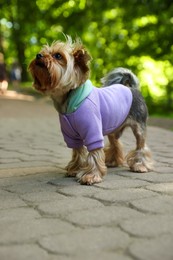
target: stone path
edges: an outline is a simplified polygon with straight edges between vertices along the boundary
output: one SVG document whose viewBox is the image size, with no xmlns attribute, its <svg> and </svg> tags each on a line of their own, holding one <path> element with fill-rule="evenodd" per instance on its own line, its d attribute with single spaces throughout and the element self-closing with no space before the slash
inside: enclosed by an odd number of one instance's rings
<svg viewBox="0 0 173 260">
<path fill-rule="evenodd" d="M 152 150 L 155 161 L 155 172 L 143 174 L 129 172 L 128 168 L 113 168 L 108 170 L 108 174 L 102 183 L 92 186 L 83 186 L 77 183 L 74 178 L 65 178 L 63 169 L 69 160 L 71 152 L 65 145 L 60 130 L 57 114 L 52 105 L 41 100 L 37 101 L 19 101 L 0 98 L 0 105 L 0 221 L 0 260 L 7 260 L 64 260 L 68 259 L 81 260 L 110 260 L 173 260 L 173 132 L 155 127 L 148 127 L 148 144 Z M 126 131 L 122 139 L 126 152 L 134 147 L 134 139 L 130 131 Z"/>
</svg>

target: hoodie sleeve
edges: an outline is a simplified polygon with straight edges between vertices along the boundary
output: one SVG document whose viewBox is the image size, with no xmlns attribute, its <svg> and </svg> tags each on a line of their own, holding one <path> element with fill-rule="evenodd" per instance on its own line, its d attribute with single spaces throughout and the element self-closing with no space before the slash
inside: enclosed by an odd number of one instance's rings
<svg viewBox="0 0 173 260">
<path fill-rule="evenodd" d="M 83 140 L 84 145 L 87 147 L 88 151 L 91 151 L 96 149 L 101 148 L 104 146 L 104 139 L 102 131 L 102 124 L 101 115 L 99 110 L 99 106 L 94 103 L 96 102 L 94 102 L 88 98 L 75 113 L 74 116 L 74 126 L 82 140 Z"/>
<path fill-rule="evenodd" d="M 77 149 L 83 146 L 83 141 L 77 131 L 75 130 L 70 122 L 69 118 L 68 117 L 64 115 L 60 115 L 59 117 L 60 121 L 61 129 L 64 139 L 64 140 L 69 148 Z M 73 113 L 72 115 L 72 119 L 71 121 L 74 121 L 73 117 Z"/>
</svg>

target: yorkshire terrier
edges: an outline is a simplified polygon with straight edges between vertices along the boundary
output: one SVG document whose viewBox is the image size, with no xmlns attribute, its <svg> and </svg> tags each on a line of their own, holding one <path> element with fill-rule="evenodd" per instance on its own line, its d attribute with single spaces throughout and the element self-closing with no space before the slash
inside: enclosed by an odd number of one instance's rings
<svg viewBox="0 0 173 260">
<path fill-rule="evenodd" d="M 102 79 L 103 87 L 101 88 L 94 87 L 89 79 L 89 62 L 92 58 L 79 39 L 73 42 L 71 37 L 67 36 L 65 42 L 58 41 L 53 43 L 51 46 L 45 45 L 30 64 L 29 69 L 34 80 L 33 86 L 41 93 L 49 95 L 52 99 L 56 110 L 58 111 L 62 133 L 65 141 L 68 147 L 73 149 L 72 158 L 66 168 L 67 172 L 67 176 L 76 176 L 80 183 L 90 185 L 101 182 L 103 177 L 107 171 L 107 167 L 115 167 L 124 165 L 124 157 L 122 147 L 119 139 L 123 131 L 126 127 L 131 127 L 136 140 L 136 149 L 130 152 L 126 157 L 127 163 L 131 171 L 144 173 L 152 170 L 152 160 L 150 151 L 146 145 L 146 122 L 148 113 L 146 104 L 139 90 L 139 82 L 136 76 L 129 70 L 125 68 L 119 68 L 115 69 Z M 109 140 L 109 146 L 104 149 L 104 136 L 107 135 Z"/>
</svg>

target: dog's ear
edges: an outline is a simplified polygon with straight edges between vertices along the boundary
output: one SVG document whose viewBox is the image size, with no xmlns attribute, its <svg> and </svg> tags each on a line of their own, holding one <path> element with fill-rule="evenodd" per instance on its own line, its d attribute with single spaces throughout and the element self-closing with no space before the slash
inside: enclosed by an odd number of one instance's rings
<svg viewBox="0 0 173 260">
<path fill-rule="evenodd" d="M 88 52 L 84 49 L 85 48 L 81 46 L 79 47 L 74 49 L 73 54 L 75 62 L 75 65 L 79 66 L 83 73 L 85 73 L 89 71 L 89 67 L 88 63 L 91 59 L 91 57 Z"/>
</svg>

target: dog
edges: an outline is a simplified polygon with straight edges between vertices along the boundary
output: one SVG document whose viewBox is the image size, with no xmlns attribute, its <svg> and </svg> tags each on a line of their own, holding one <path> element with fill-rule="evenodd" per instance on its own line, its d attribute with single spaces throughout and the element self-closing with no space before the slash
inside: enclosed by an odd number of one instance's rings
<svg viewBox="0 0 173 260">
<path fill-rule="evenodd" d="M 78 38 L 74 42 L 70 36 L 66 36 L 65 41 L 57 41 L 52 43 L 52 45 L 45 45 L 32 61 L 29 65 L 29 70 L 34 80 L 33 85 L 35 89 L 42 93 L 50 96 L 59 115 L 61 128 L 64 139 L 68 147 L 72 149 L 72 158 L 66 168 L 68 177 L 77 177 L 77 180 L 82 184 L 90 185 L 101 182 L 107 171 L 107 167 L 115 167 L 124 165 L 124 156 L 121 144 L 119 140 L 126 126 L 131 128 L 136 139 L 136 148 L 127 155 L 125 159 L 131 171 L 143 173 L 153 170 L 153 163 L 151 153 L 146 144 L 146 124 L 148 113 L 146 104 L 139 90 L 139 82 L 137 77 L 129 70 L 125 68 L 117 68 L 113 70 L 101 80 L 103 85 L 101 88 L 94 87 L 89 79 L 90 70 L 89 65 L 91 60 L 91 56 Z M 109 145 L 104 148 L 104 136 L 108 135 Z"/>
</svg>

